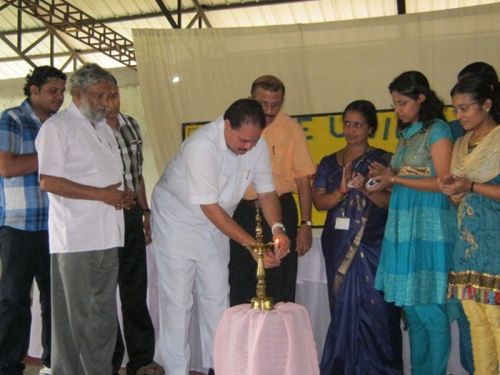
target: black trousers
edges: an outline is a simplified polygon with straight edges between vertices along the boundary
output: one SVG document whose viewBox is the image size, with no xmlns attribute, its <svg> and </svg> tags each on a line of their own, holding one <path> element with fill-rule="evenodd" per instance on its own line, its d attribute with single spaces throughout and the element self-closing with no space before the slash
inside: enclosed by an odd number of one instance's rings
<svg viewBox="0 0 500 375">
<path fill-rule="evenodd" d="M 274 302 L 293 302 L 295 298 L 297 267 L 297 254 L 295 250 L 298 216 L 296 204 L 291 193 L 280 197 L 283 220 L 286 229 L 286 233 L 291 242 L 290 247 L 291 253 L 283 259 L 279 267 L 271 269 L 266 269 L 266 287 L 267 295 L 273 298 Z M 231 249 L 229 267 L 230 301 L 231 306 L 249 302 L 256 294 L 256 263 L 247 249 L 231 239 L 230 244 Z M 255 202 L 242 200 L 238 206 L 233 216 L 234 220 L 240 224 L 248 233 L 255 235 Z M 264 241 L 267 242 L 272 240 L 271 230 L 267 223 L 262 220 Z"/>
<path fill-rule="evenodd" d="M 147 266 L 145 240 L 143 229 L 143 217 L 142 210 L 138 208 L 124 210 L 125 220 L 125 246 L 118 251 L 119 259 L 119 267 L 118 282 L 122 311 L 124 335 L 129 361 L 127 365 L 127 374 L 134 375 L 139 368 L 152 362 L 154 357 L 155 347 L 155 334 L 154 329 L 147 306 Z M 123 360 L 124 352 L 124 346 L 121 332 L 118 327 L 117 343 L 113 357 L 113 369 L 119 369 Z"/>
<path fill-rule="evenodd" d="M 40 294 L 40 300 L 42 320 L 42 345 L 43 349 L 42 360 L 45 366 L 50 367 L 51 331 L 50 271 L 50 258 L 47 231 L 40 231 L 30 232 L 3 226 L 0 230 L 0 375 L 22 375 L 25 366 L 21 362 L 27 353 L 29 345 L 31 322 L 31 298 L 30 294 L 34 279 L 36 280 Z"/>
</svg>

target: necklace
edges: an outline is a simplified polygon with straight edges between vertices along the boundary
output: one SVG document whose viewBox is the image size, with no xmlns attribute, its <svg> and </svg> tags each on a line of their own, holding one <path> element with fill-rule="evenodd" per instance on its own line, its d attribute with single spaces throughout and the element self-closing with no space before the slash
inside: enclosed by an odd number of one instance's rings
<svg viewBox="0 0 500 375">
<path fill-rule="evenodd" d="M 473 133 L 470 138 L 467 145 L 468 152 L 470 153 L 481 143 L 483 139 L 487 137 L 490 132 L 495 129 L 498 125 L 499 124 L 495 124 L 488 129 L 486 133 L 482 135 L 479 135 L 475 138 L 473 137 L 477 135 L 478 134 Z"/>
<path fill-rule="evenodd" d="M 469 145 L 470 147 L 474 147 L 478 145 L 490 132 L 492 130 L 498 125 L 496 124 L 488 129 L 487 129 L 487 130 L 485 134 L 481 135 L 477 135 L 476 133 L 473 133 L 469 141 Z"/>
</svg>

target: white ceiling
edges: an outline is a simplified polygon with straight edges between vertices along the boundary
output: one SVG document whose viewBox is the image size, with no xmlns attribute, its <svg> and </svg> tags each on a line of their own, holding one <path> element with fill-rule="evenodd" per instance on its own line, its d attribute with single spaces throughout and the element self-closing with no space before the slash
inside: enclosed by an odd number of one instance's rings
<svg viewBox="0 0 500 375">
<path fill-rule="evenodd" d="M 212 27 L 243 27 L 338 21 L 397 15 L 396 0 L 312 0 L 273 4 L 249 7 L 233 8 L 235 4 L 243 4 L 254 0 L 198 0 L 199 5 L 219 8 L 204 12 Z M 106 20 L 107 26 L 131 40 L 133 28 L 172 28 L 155 0 L 67 0 L 73 5 L 97 20 Z M 406 0 L 406 14 L 496 3 L 500 0 Z M 25 76 L 32 67 L 0 38 L 0 80 Z M 0 30 L 13 44 L 17 44 L 17 8 L 10 5 L 0 11 Z M 46 38 L 29 51 L 30 58 L 38 65 L 49 64 L 50 39 Z M 86 62 L 96 62 L 107 68 L 120 67 L 124 65 L 99 52 L 86 52 L 80 56 Z M 54 51 L 62 53 L 68 51 L 66 44 L 77 50 L 88 51 L 89 47 L 70 36 L 63 34 L 59 34 L 65 43 L 55 39 Z M 43 29 L 43 23 L 27 14 L 22 14 L 22 30 Z M 22 39 L 22 48 L 25 48 L 42 36 L 46 30 L 23 32 Z M 168 7 L 176 21 L 178 20 L 176 10 L 178 0 L 163 0 L 164 4 Z M 196 12 L 184 12 L 181 19 L 183 28 L 188 25 Z M 67 61 L 68 55 L 54 58 L 54 65 L 60 67 Z M 192 0 L 183 0 L 182 5 L 184 10 L 196 8 Z M 141 15 L 147 17 L 130 20 L 123 20 L 124 17 L 136 17 Z M 72 71 L 71 63 L 65 70 Z M 4 4 L 4 0 L 0 0 L 0 7 Z M 119 18 L 119 21 L 108 20 Z M 226 10 L 223 5 L 228 5 Z"/>
</svg>

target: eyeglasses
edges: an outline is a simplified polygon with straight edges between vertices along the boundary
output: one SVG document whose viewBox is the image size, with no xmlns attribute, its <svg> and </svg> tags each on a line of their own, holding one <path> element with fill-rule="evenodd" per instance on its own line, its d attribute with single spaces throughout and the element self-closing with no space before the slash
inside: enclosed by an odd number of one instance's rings
<svg viewBox="0 0 500 375">
<path fill-rule="evenodd" d="M 399 107 L 403 107 L 411 100 L 409 99 L 405 100 L 401 100 L 397 101 L 392 104 L 391 103 L 391 108 L 395 109 L 395 108 Z"/>
<path fill-rule="evenodd" d="M 343 122 L 343 126 L 346 128 L 350 128 L 359 129 L 363 127 L 363 126 L 367 124 L 363 122 L 354 121 L 344 120 Z"/>
<path fill-rule="evenodd" d="M 265 112 L 271 110 L 271 111 L 275 111 L 280 109 L 283 103 L 282 101 L 278 102 L 272 102 L 270 103 L 262 101 L 263 102 L 259 102 Z"/>
<path fill-rule="evenodd" d="M 456 107 L 453 108 L 453 111 L 455 115 L 461 112 L 463 113 L 467 112 L 472 105 L 477 104 L 477 101 L 473 101 L 467 104 L 461 104 Z"/>
</svg>

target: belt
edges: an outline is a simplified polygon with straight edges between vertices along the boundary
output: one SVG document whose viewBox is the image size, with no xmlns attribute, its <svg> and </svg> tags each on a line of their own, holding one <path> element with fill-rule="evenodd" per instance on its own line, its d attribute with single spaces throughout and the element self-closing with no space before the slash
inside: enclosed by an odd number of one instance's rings
<svg viewBox="0 0 500 375">
<path fill-rule="evenodd" d="M 255 202 L 259 199 L 252 199 L 250 200 L 246 199 L 242 199 L 240 202 L 240 204 L 244 204 L 243 205 L 255 207 Z M 293 196 L 291 192 L 287 192 L 279 196 L 280 201 L 283 201 L 292 198 Z"/>
</svg>

